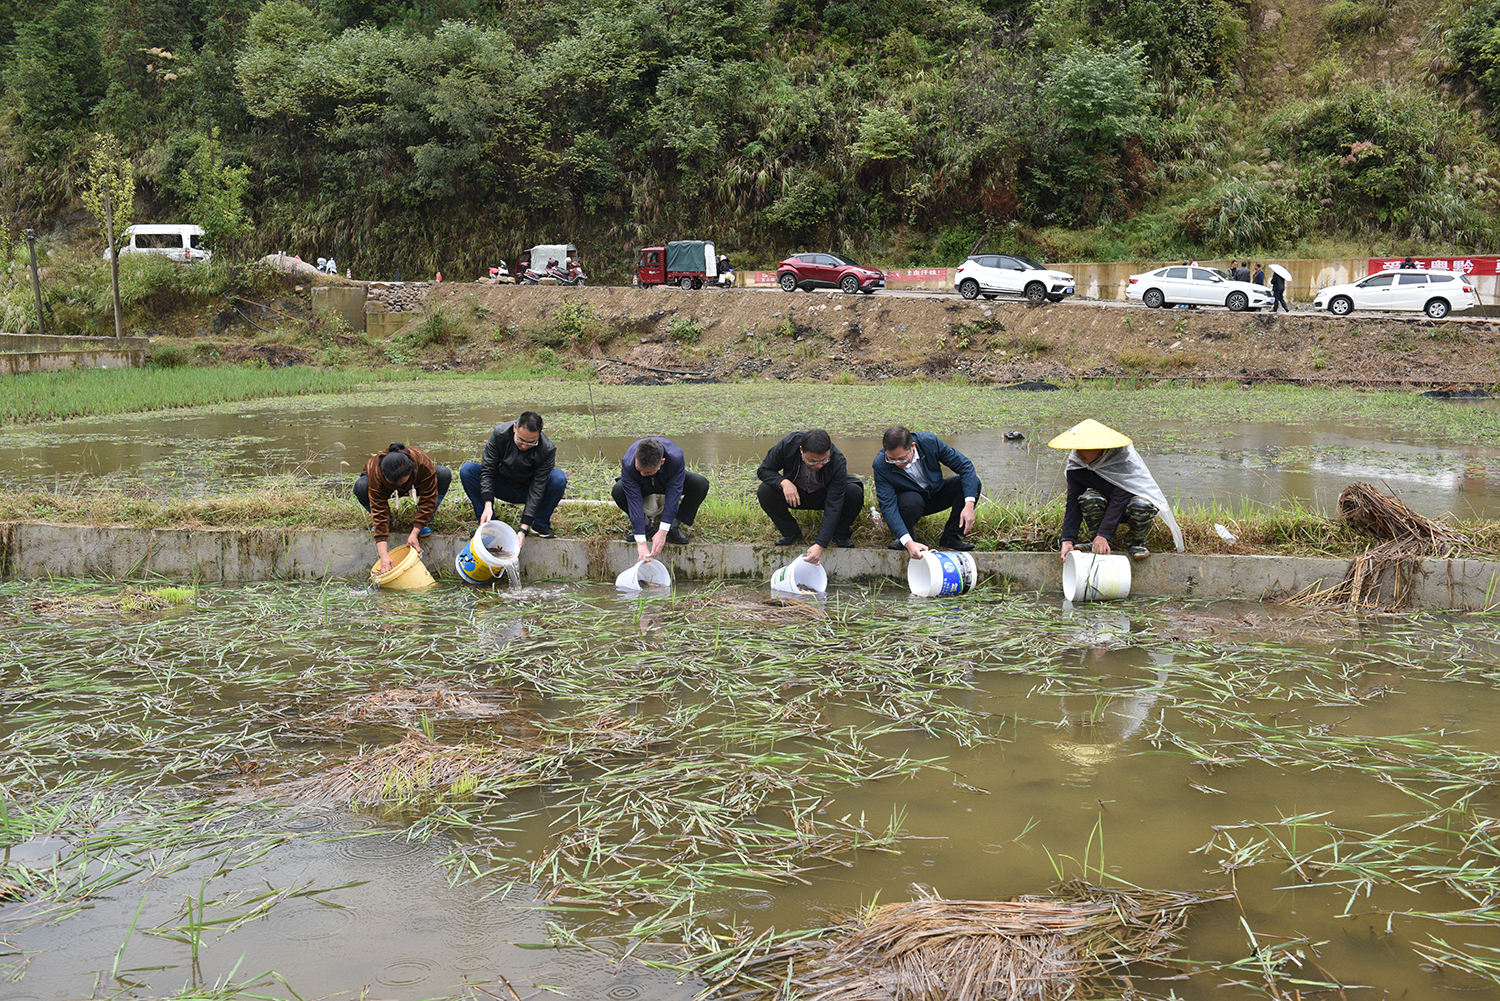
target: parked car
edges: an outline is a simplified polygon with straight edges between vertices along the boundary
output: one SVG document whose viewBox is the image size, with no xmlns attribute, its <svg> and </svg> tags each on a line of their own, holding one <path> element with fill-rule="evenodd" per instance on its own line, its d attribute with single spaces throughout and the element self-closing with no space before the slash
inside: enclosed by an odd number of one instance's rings
<svg viewBox="0 0 1500 1001">
<path fill-rule="evenodd" d="M 714 244 L 708 241 L 672 241 L 663 245 L 638 249 L 636 283 L 643 288 L 658 285 L 677 285 L 684 289 L 701 289 L 705 284 L 722 287 L 733 283 L 733 269 L 726 270 L 721 264 L 727 265 L 727 258 L 717 254 Z"/>
<path fill-rule="evenodd" d="M 837 288 L 848 294 L 859 292 L 870 294 L 886 285 L 883 271 L 863 267 L 846 256 L 828 253 L 798 253 L 780 262 L 777 269 L 777 282 L 784 291 L 809 290 L 816 288 Z"/>
<path fill-rule="evenodd" d="M 1032 259 L 1019 255 L 982 254 L 970 256 L 956 271 L 955 286 L 964 299 L 973 300 L 982 295 L 988 300 L 1002 294 L 1023 295 L 1034 304 L 1046 300 L 1057 302 L 1075 293 L 1076 286 L 1073 276 L 1067 273 L 1049 269 Z"/>
<path fill-rule="evenodd" d="M 204 230 L 199 226 L 188 224 L 135 224 L 127 227 L 121 235 L 119 253 L 123 256 L 129 254 L 149 254 L 163 256 L 180 263 L 191 263 L 210 260 L 213 253 L 203 245 Z M 110 260 L 110 252 L 107 248 L 101 257 L 106 260 Z"/>
<path fill-rule="evenodd" d="M 1442 318 L 1452 311 L 1462 311 L 1474 308 L 1479 303 L 1473 284 L 1466 277 L 1451 273 L 1414 270 L 1385 270 L 1356 282 L 1331 286 L 1319 290 L 1314 299 L 1315 309 L 1327 309 L 1335 315 L 1344 316 L 1356 309 L 1424 311 L 1431 318 Z"/>
<path fill-rule="evenodd" d="M 1165 266 L 1149 272 L 1130 276 L 1126 291 L 1127 299 L 1140 300 L 1149 308 L 1162 308 L 1180 304 L 1199 305 L 1222 305 L 1234 312 L 1270 307 L 1275 299 L 1269 287 L 1234 279 L 1220 270 L 1199 266 Z"/>
</svg>

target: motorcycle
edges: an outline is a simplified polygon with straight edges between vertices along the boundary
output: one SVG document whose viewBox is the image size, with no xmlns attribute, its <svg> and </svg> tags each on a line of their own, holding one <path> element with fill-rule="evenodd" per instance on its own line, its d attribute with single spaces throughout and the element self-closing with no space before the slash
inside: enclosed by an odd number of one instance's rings
<svg viewBox="0 0 1500 1001">
<path fill-rule="evenodd" d="M 518 284 L 537 285 L 543 277 L 547 276 L 546 271 L 538 271 L 527 265 L 517 276 L 516 280 Z"/>
<path fill-rule="evenodd" d="M 554 278 L 559 285 L 582 286 L 586 284 L 586 275 L 578 265 L 570 261 L 565 267 L 552 262 L 545 273 L 550 277 Z"/>
</svg>

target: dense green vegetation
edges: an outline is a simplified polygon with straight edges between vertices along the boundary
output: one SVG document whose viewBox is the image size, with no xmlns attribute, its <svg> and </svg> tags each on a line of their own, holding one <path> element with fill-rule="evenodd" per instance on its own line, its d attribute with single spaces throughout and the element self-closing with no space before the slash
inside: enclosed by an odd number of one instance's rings
<svg viewBox="0 0 1500 1001">
<path fill-rule="evenodd" d="M 201 0 L 20 0 L 0 13 L 0 211 L 9 223 L 100 244 L 80 207 L 91 153 L 115 136 L 134 167 L 136 220 L 197 218 L 217 233 L 223 251 L 329 254 L 367 277 L 442 271 L 463 278 L 539 239 L 576 240 L 601 279 L 623 278 L 635 244 L 689 234 L 711 235 L 745 263 L 765 266 L 796 246 L 841 247 L 885 264 L 948 264 L 981 238 L 1059 258 L 1207 256 L 1345 249 L 1493 249 L 1498 116 L 1476 125 L 1467 103 L 1500 109 L 1500 2 L 1434 7 L 1411 0 L 1284 1 L 1279 19 L 1242 0 L 896 0 L 874 5 L 845 0 L 501 0 Z M 1416 47 L 1378 66 L 1402 22 Z"/>
</svg>

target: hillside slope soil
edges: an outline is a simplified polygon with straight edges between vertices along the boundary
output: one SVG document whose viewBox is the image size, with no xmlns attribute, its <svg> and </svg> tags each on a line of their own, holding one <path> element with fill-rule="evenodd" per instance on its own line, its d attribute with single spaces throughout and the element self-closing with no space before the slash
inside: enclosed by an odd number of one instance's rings
<svg viewBox="0 0 1500 1001">
<path fill-rule="evenodd" d="M 1060 380 L 1103 377 L 1168 377 L 1180 379 L 1437 386 L 1493 384 L 1500 353 L 1500 321 L 1434 321 L 1418 316 L 1360 316 L 1341 320 L 1305 312 L 1275 315 L 1204 309 L 1157 311 L 1075 303 L 1035 306 L 1006 300 L 967 302 L 959 299 L 715 290 L 485 286 L 447 283 L 431 290 L 419 315 L 396 338 L 438 313 L 468 333 L 425 359 L 438 367 L 482 368 L 505 358 L 571 356 L 594 365 L 607 382 L 679 377 L 717 379 L 753 377 L 827 379 L 846 373 L 860 381 L 918 374 L 989 381 Z"/>
</svg>

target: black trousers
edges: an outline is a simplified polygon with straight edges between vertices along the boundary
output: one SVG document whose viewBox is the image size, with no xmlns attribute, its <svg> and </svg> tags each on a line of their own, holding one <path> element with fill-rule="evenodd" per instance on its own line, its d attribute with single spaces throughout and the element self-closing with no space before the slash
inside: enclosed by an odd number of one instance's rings
<svg viewBox="0 0 1500 1001">
<path fill-rule="evenodd" d="M 677 523 L 690 526 L 695 522 L 697 511 L 709 492 L 710 484 L 707 478 L 689 470 L 685 475 L 682 497 L 678 505 Z M 621 481 L 617 478 L 612 490 L 612 498 L 618 507 L 629 516 L 628 501 Z"/>
<path fill-rule="evenodd" d="M 761 481 L 757 490 L 757 498 L 763 510 L 783 537 L 799 538 L 803 533 L 788 504 L 780 484 L 773 484 Z M 853 524 L 863 508 L 864 490 L 861 480 L 851 476 L 846 479 L 845 500 L 832 536 L 836 539 L 846 538 L 851 534 Z M 827 489 L 812 493 L 802 493 L 796 510 L 827 510 Z"/>
<path fill-rule="evenodd" d="M 965 494 L 960 476 L 953 476 L 945 479 L 937 489 L 929 494 L 914 488 L 897 490 L 897 504 L 908 530 L 914 534 L 920 519 L 946 509 L 950 509 L 949 517 L 942 533 L 944 538 L 960 536 L 959 521 L 965 501 Z"/>
<path fill-rule="evenodd" d="M 353 484 L 352 491 L 353 495 L 366 511 L 370 511 L 369 492 L 369 482 L 367 474 L 361 473 Z M 440 505 L 451 484 L 452 474 L 448 467 L 444 465 L 436 465 L 436 474 L 438 489 L 437 504 Z M 406 489 L 399 493 L 403 496 L 410 492 L 411 488 L 409 484 Z M 388 532 L 392 527 L 388 524 L 387 528 Z"/>
</svg>

